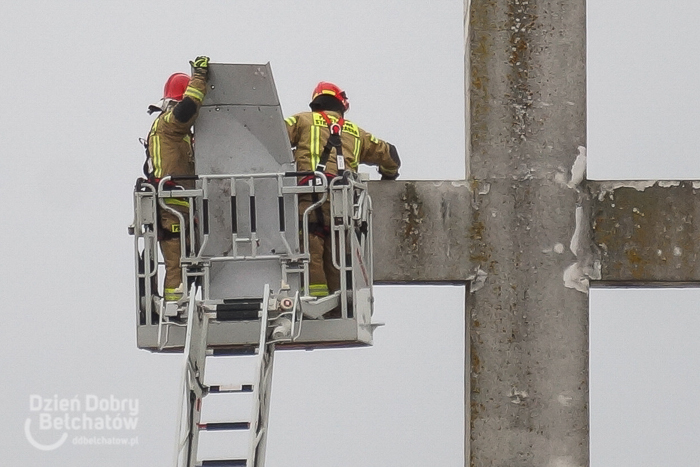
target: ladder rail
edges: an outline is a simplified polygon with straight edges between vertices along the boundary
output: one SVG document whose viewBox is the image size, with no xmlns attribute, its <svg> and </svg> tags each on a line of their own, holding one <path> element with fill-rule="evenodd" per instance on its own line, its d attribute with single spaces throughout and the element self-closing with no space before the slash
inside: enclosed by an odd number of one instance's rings
<svg viewBox="0 0 700 467">
<path fill-rule="evenodd" d="M 371 253 L 362 248 L 367 239 L 362 235 L 359 242 L 353 235 L 357 222 L 368 222 L 368 229 L 371 235 L 370 215 L 368 205 L 371 205 L 371 199 L 367 192 L 367 187 L 359 178 L 357 173 L 345 172 L 342 177 L 337 177 L 331 181 L 330 190 L 332 195 L 331 212 L 331 242 L 332 262 L 334 267 L 340 271 L 340 302 L 342 318 L 348 318 L 349 314 L 348 305 L 348 292 L 347 273 L 352 272 L 354 260 L 350 260 L 348 265 L 347 254 L 352 254 L 353 245 L 358 241 L 364 254 Z M 357 285 L 353 280 L 352 288 L 353 292 Z M 340 225 L 335 219 L 343 219 Z M 356 193 L 358 200 L 354 201 Z"/>
<path fill-rule="evenodd" d="M 339 271 L 340 291 L 340 309 L 342 318 L 347 318 L 348 314 L 347 305 L 347 293 L 346 258 L 347 244 L 346 246 L 347 232 L 349 227 L 347 213 L 349 178 L 347 171 L 342 177 L 337 177 L 331 181 L 329 192 L 331 199 L 330 234 L 331 238 L 331 260 L 334 268 Z M 341 212 L 335 212 L 339 204 L 342 207 Z M 337 222 L 336 218 L 342 218 L 341 224 Z M 346 183 L 339 183 L 342 181 Z"/>
<path fill-rule="evenodd" d="M 269 411 L 269 400 L 271 385 L 272 366 L 274 357 L 275 343 L 267 344 L 268 322 L 268 315 L 270 296 L 270 286 L 266 283 L 263 293 L 263 302 L 261 308 L 259 343 L 259 349 L 256 359 L 256 379 L 253 392 L 253 405 L 251 409 L 251 434 L 248 452 L 249 467 L 262 467 L 264 463 L 264 452 L 259 451 L 260 446 L 264 446 L 267 430 L 267 419 Z M 257 463 L 260 457 L 263 463 Z"/>
<path fill-rule="evenodd" d="M 311 212 L 322 205 L 328 197 L 328 182 L 325 175 L 321 172 L 314 172 L 315 176 L 315 180 L 321 180 L 320 188 L 323 190 L 319 200 L 308 207 L 304 212 L 302 216 L 302 236 L 303 250 L 307 256 L 310 248 L 309 241 L 310 230 L 309 227 L 309 216 Z M 305 294 L 308 294 L 310 290 L 310 283 L 309 262 L 305 261 L 303 265 L 303 289 Z"/>
<path fill-rule="evenodd" d="M 166 176 L 159 181 L 158 188 L 158 201 L 159 207 L 177 217 L 180 226 L 187 226 L 187 229 L 179 229 L 180 245 L 180 256 L 191 261 L 194 257 L 196 238 L 194 208 L 194 201 L 196 196 L 201 196 L 201 190 L 168 190 L 164 189 L 165 183 L 171 180 L 172 176 Z M 170 206 L 165 201 L 166 198 L 180 198 L 187 199 L 188 205 L 188 221 L 186 224 L 184 215 Z M 181 283 L 187 284 L 187 268 L 182 267 L 181 270 Z M 188 249 L 188 238 L 190 244 Z"/>
<path fill-rule="evenodd" d="M 153 185 L 140 178 L 137 182 L 134 193 L 134 219 L 128 230 L 130 234 L 134 236 L 134 256 L 136 287 L 137 292 L 136 297 L 137 320 L 142 320 L 138 315 L 141 310 L 144 314 L 144 324 L 151 324 L 151 314 L 153 310 L 153 303 L 151 298 L 156 291 L 152 290 L 152 281 L 157 276 L 158 260 L 157 238 L 156 189 Z"/>
<path fill-rule="evenodd" d="M 184 418 L 184 409 L 188 394 L 188 389 L 191 383 L 189 379 L 190 375 L 190 362 L 188 350 L 191 348 L 191 344 L 194 319 L 188 319 L 186 331 L 185 341 L 183 366 L 182 371 L 181 386 L 182 390 L 178 416 L 180 422 L 177 426 L 175 455 L 174 464 L 179 467 L 180 465 L 180 458 L 182 450 L 186 445 L 188 436 L 182 437 L 183 426 L 182 422 Z M 190 291 L 190 302 L 189 317 L 193 317 L 194 313 L 192 308 L 193 302 L 192 298 L 194 295 L 194 283 Z"/>
<path fill-rule="evenodd" d="M 201 414 L 201 401 L 208 391 L 203 382 L 206 361 L 207 331 L 209 323 L 208 315 L 196 304 L 196 285 L 192 284 L 190 289 L 184 363 L 183 374 L 183 389 L 180 408 L 180 423 L 177 434 L 176 453 L 176 466 L 194 467 L 197 460 L 196 455 L 198 444 L 198 426 Z M 186 405 L 188 410 L 183 410 Z M 184 464 L 180 463 L 184 459 Z"/>
<path fill-rule="evenodd" d="M 205 363 L 207 356 L 222 355 L 244 355 L 239 351 L 233 351 L 210 349 L 207 344 L 207 333 L 210 319 L 215 315 L 204 306 L 197 306 L 195 284 L 191 288 L 185 344 L 185 355 L 182 380 L 183 386 L 180 409 L 180 423 L 177 433 L 175 459 L 177 467 L 192 467 L 208 465 L 244 465 L 248 467 L 264 467 L 266 441 L 267 437 L 275 342 L 267 337 L 271 329 L 269 311 L 278 309 L 278 300 L 272 296 L 269 284 L 265 285 L 258 315 L 260 327 L 254 361 L 254 380 L 252 384 L 209 386 L 204 384 Z M 212 460 L 202 461 L 198 460 L 199 436 L 202 430 L 247 430 L 249 434 L 246 459 Z M 216 392 L 244 393 L 248 394 L 252 401 L 249 422 L 241 421 L 201 423 L 201 411 L 204 398 L 207 394 Z M 297 306 L 290 310 L 275 315 L 275 319 L 286 313 L 292 313 L 292 320 L 297 313 Z M 298 294 L 293 301 L 298 302 Z M 293 326 L 293 332 L 298 331 Z"/>
</svg>

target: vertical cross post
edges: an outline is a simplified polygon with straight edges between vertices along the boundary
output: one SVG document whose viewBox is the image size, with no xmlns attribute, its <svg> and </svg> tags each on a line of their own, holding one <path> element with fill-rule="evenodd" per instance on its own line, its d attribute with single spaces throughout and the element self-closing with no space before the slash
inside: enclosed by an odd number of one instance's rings
<svg viewBox="0 0 700 467">
<path fill-rule="evenodd" d="M 588 462 L 588 312 L 587 279 L 598 278 L 590 237 L 588 195 L 582 184 L 585 168 L 585 2 L 554 0 L 473 0 L 465 3 L 468 118 L 467 143 L 469 177 L 475 187 L 470 239 L 470 256 L 489 275 L 483 288 L 467 298 L 470 344 L 469 466 L 585 466 Z"/>
<path fill-rule="evenodd" d="M 465 62 L 467 166 L 466 181 L 374 183 L 370 188 L 375 201 L 375 281 L 382 283 L 468 282 L 465 385 L 469 400 L 465 403 L 466 467 L 581 467 L 589 465 L 588 292 L 592 280 L 601 286 L 680 286 L 700 282 L 700 254 L 698 236 L 700 181 L 586 181 L 585 0 L 465 0 Z"/>
</svg>

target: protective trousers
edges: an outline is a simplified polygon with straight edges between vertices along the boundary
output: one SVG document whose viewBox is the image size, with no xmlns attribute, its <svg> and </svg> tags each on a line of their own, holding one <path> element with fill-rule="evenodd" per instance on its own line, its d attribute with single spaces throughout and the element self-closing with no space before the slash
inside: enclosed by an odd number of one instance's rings
<svg viewBox="0 0 700 467">
<path fill-rule="evenodd" d="M 188 231 L 189 219 L 188 207 L 177 205 L 170 205 L 170 207 L 181 213 L 186 223 L 182 226 L 176 215 L 161 208 L 159 210 L 159 217 L 161 230 L 160 235 L 160 246 L 165 264 L 164 292 L 163 296 L 166 301 L 176 301 L 183 297 L 184 288 L 182 285 L 182 271 L 180 263 L 181 253 L 180 230 L 183 229 L 186 234 Z M 189 247 L 189 240 L 186 236 L 186 246 Z"/>
<path fill-rule="evenodd" d="M 323 297 L 340 289 L 340 281 L 339 270 L 334 267 L 332 257 L 332 243 L 330 227 L 330 202 L 327 200 L 319 207 L 309 213 L 309 246 L 310 262 L 309 266 L 310 284 L 309 296 Z M 303 212 L 314 203 L 312 194 L 300 194 L 299 199 L 299 208 L 300 222 L 303 222 Z"/>
</svg>

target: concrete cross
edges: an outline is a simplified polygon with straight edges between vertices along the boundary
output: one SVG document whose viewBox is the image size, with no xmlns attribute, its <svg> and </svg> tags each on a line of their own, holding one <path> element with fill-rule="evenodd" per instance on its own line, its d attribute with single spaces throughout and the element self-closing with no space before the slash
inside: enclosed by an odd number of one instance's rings
<svg viewBox="0 0 700 467">
<path fill-rule="evenodd" d="M 603 182 L 585 180 L 586 150 L 585 0 L 465 0 L 465 32 L 467 173 L 464 181 L 405 181 L 374 183 L 371 187 L 375 209 L 375 280 L 380 283 L 421 283 L 444 282 L 468 284 L 465 375 L 466 466 L 497 466 L 580 467 L 589 465 L 588 385 L 588 290 L 592 280 L 602 286 L 676 286 L 700 280 L 699 252 L 695 244 L 698 183 L 645 181 Z"/>
</svg>

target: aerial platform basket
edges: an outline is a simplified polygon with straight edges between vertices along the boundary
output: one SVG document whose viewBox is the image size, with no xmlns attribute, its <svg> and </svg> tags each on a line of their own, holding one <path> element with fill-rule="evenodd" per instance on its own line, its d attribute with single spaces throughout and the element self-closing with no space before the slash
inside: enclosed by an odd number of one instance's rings
<svg viewBox="0 0 700 467">
<path fill-rule="evenodd" d="M 365 177 L 348 172 L 329 181 L 320 173 L 296 173 L 288 137 L 269 65 L 210 64 L 209 88 L 196 123 L 195 159 L 197 175 L 195 189 L 171 190 L 166 188 L 167 177 L 156 184 L 140 179 L 134 193 L 135 219 L 130 229 L 135 238 L 137 344 L 139 348 L 160 352 L 182 351 L 185 344 L 187 321 L 195 309 L 208 314 L 207 347 L 218 349 L 241 349 L 258 343 L 261 326 L 267 326 L 277 349 L 364 346 L 372 344 L 373 279 L 371 203 Z M 308 213 L 326 199 L 330 199 L 332 214 L 333 263 L 340 272 L 341 290 L 325 298 L 309 297 Z M 164 305 L 158 293 L 162 268 L 157 243 L 157 211 L 165 208 L 181 217 L 181 224 L 190 226 L 181 232 L 183 282 L 195 297 L 184 297 L 180 306 Z M 315 193 L 319 202 L 299 218 L 297 196 L 302 193 Z M 189 201 L 190 211 L 184 215 L 170 209 L 164 202 L 164 198 L 180 198 Z M 317 183 L 298 187 L 298 177 L 313 174 Z M 262 322 L 261 303 L 266 303 L 268 322 Z"/>
</svg>

